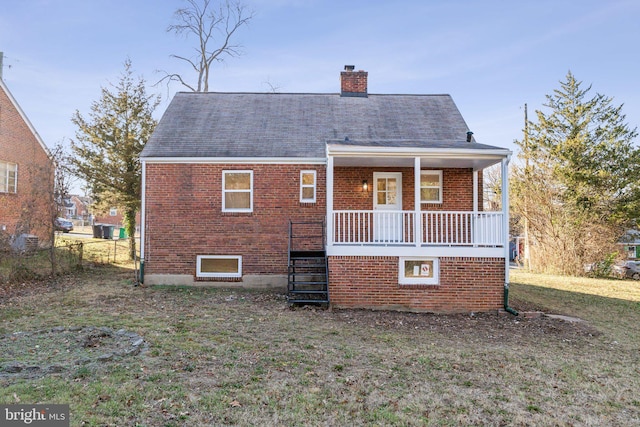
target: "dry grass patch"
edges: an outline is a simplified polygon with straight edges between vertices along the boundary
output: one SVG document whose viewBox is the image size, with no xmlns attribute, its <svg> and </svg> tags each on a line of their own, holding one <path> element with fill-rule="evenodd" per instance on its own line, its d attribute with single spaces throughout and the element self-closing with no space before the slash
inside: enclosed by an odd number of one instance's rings
<svg viewBox="0 0 640 427">
<path fill-rule="evenodd" d="M 529 308 L 544 307 L 587 320 L 578 324 L 548 318 L 530 319 L 494 314 L 438 315 L 350 310 L 289 309 L 282 294 L 275 292 L 192 288 L 132 287 L 131 270 L 102 268 L 70 278 L 48 292 L 24 293 L 1 300 L 0 318 L 3 334 L 55 326 L 89 326 L 131 330 L 143 337 L 150 345 L 144 354 L 81 370 L 30 378 L 0 377 L 0 402 L 70 403 L 73 425 L 137 425 L 160 426 L 213 425 L 332 425 L 420 426 L 425 425 L 634 425 L 640 419 L 638 329 L 622 333 L 623 325 L 638 320 L 638 302 L 577 293 L 533 284 L 513 284 L 514 302 Z M 614 313 L 604 327 L 605 315 L 588 307 L 592 304 Z"/>
</svg>

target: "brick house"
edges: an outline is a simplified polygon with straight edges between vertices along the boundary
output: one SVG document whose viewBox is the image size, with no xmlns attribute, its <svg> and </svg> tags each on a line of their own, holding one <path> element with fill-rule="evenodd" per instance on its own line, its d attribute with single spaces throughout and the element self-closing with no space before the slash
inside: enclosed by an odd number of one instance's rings
<svg viewBox="0 0 640 427">
<path fill-rule="evenodd" d="M 341 93 L 331 94 L 231 93 L 177 93 L 141 154 L 143 167 L 142 248 L 145 284 L 168 284 L 240 286 L 287 286 L 291 302 L 326 301 L 337 307 L 359 307 L 439 312 L 491 311 L 507 306 L 505 296 L 508 286 L 508 211 L 486 212 L 482 210 L 482 169 L 495 164 L 502 164 L 503 206 L 508 206 L 507 166 L 511 155 L 510 150 L 476 143 L 450 95 L 368 95 L 367 84 L 368 73 L 345 67 L 341 75 Z"/>
<path fill-rule="evenodd" d="M 9 235 L 32 234 L 38 236 L 40 242 L 50 242 L 52 221 L 55 214 L 51 212 L 53 187 L 53 164 L 48 149 L 31 123 L 10 92 L 2 79 L 0 79 L 0 232 Z"/>
</svg>

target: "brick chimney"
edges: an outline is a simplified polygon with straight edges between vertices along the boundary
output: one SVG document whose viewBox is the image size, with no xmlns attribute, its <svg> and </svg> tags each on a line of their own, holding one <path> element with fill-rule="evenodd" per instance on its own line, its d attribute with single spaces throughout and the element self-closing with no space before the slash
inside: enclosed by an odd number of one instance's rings
<svg viewBox="0 0 640 427">
<path fill-rule="evenodd" d="M 368 77 L 368 72 L 362 71 L 354 71 L 354 65 L 345 65 L 344 70 L 340 73 L 341 81 L 341 96 L 346 97 L 367 97 L 368 95 L 367 81 Z"/>
</svg>

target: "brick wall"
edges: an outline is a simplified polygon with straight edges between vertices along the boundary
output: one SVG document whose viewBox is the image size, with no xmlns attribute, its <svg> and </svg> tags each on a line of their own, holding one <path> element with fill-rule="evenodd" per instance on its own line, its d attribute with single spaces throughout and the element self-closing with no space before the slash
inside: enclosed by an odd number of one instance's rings
<svg viewBox="0 0 640 427">
<path fill-rule="evenodd" d="M 446 313 L 451 312 L 491 311 L 501 308 L 503 303 L 504 273 L 504 258 L 467 258 L 445 257 L 440 258 L 440 270 L 439 285 L 398 285 L 399 257 L 343 256 L 329 257 L 330 281 L 329 289 L 332 305 L 339 307 L 395 309 Z"/>
<path fill-rule="evenodd" d="M 334 167 L 334 210 L 369 210 L 373 209 L 374 186 L 373 177 L 374 172 L 401 172 L 403 188 L 402 193 L 402 200 L 403 210 L 414 210 L 414 168 L 375 168 L 353 167 Z M 452 211 L 473 211 L 473 174 L 472 169 L 443 169 L 443 203 L 422 204 L 422 210 L 435 211 L 439 210 Z M 482 174 L 479 173 L 478 186 L 479 210 L 482 210 Z M 362 185 L 363 179 L 368 181 L 369 191 L 363 191 Z"/>
<path fill-rule="evenodd" d="M 48 201 L 53 188 L 53 167 L 48 156 L 5 92 L 0 87 L 0 160 L 18 164 L 17 183 L 17 193 L 8 193 L 0 192 L 0 231 L 4 225 L 8 234 L 23 233 L 37 234 L 41 243 L 50 240 L 50 229 L 54 214 Z"/>
<path fill-rule="evenodd" d="M 160 164 L 146 164 L 146 203 L 145 274 L 186 274 L 196 276 L 196 255 L 243 255 L 243 274 L 287 274 L 288 224 L 290 219 L 296 221 L 324 221 L 326 208 L 324 187 L 326 180 L 324 165 L 264 165 Z M 254 197 L 252 213 L 223 213 L 221 196 L 222 170 L 253 170 Z M 300 170 L 317 170 L 317 187 L 316 204 L 300 203 Z"/>
</svg>

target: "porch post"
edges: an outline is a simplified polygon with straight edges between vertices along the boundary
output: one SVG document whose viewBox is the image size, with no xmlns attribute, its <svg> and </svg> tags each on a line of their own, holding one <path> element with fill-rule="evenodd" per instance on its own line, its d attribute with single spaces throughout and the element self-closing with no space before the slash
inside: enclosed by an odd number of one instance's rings
<svg viewBox="0 0 640 427">
<path fill-rule="evenodd" d="M 333 225 L 334 227 L 333 220 L 333 173 L 334 172 L 333 157 L 327 153 L 326 185 L 326 220 L 327 240 L 326 244 L 328 249 L 332 247 L 334 238 Z"/>
<path fill-rule="evenodd" d="M 473 172 L 473 210 L 474 214 L 477 213 L 478 209 L 478 171 L 474 169 Z"/>
<path fill-rule="evenodd" d="M 419 157 L 414 157 L 414 208 L 415 212 L 414 229 L 414 242 L 416 247 L 421 246 L 422 227 L 421 204 L 421 193 L 420 189 L 421 175 L 421 162 Z"/>
<path fill-rule="evenodd" d="M 508 167 L 510 160 L 510 155 L 502 159 L 501 166 L 502 196 L 503 227 L 504 242 L 505 270 L 505 284 L 509 284 L 509 188 Z"/>
<path fill-rule="evenodd" d="M 472 234 L 473 247 L 477 247 L 478 243 L 476 233 L 476 228 L 479 221 L 478 210 L 478 171 L 474 169 L 472 174 L 473 178 L 473 184 L 472 182 L 473 188 L 473 207 L 472 212 L 473 210 L 471 225 L 472 223 L 472 231 L 471 236 Z"/>
</svg>

